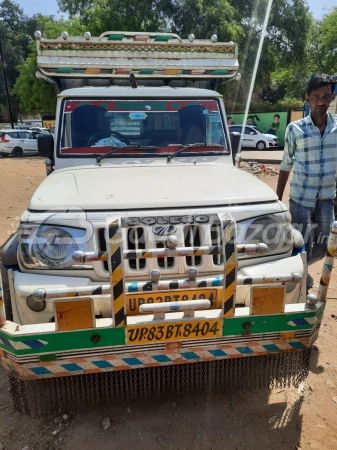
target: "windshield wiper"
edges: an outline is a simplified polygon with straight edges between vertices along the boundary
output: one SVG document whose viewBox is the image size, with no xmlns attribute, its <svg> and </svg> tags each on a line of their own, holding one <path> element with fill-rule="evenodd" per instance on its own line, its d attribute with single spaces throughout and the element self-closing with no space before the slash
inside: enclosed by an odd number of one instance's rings
<svg viewBox="0 0 337 450">
<path fill-rule="evenodd" d="M 160 148 L 161 147 L 155 146 L 149 146 L 131 145 L 127 145 L 129 146 L 119 147 L 115 147 L 110 151 L 109 152 L 102 155 L 97 156 L 96 160 L 98 164 L 104 159 L 116 153 L 120 150 L 130 149 L 145 150 L 156 150 Z"/>
<path fill-rule="evenodd" d="M 167 157 L 167 163 L 169 163 L 173 158 L 177 156 L 181 153 L 185 151 L 187 149 L 193 148 L 208 147 L 221 147 L 223 148 L 225 146 L 218 144 L 214 144 L 200 143 L 196 143 L 194 144 L 189 144 L 184 146 L 178 150 L 178 151 Z"/>
</svg>

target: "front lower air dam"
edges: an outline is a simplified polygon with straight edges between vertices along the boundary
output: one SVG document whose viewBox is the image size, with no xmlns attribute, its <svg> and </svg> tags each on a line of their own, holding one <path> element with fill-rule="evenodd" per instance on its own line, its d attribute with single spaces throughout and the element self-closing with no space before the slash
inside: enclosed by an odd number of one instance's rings
<svg viewBox="0 0 337 450">
<path fill-rule="evenodd" d="M 325 305 L 322 299 L 302 294 L 303 303 L 285 304 L 286 283 L 296 283 L 306 291 L 306 266 L 304 257 L 304 275 L 294 273 L 270 274 L 249 279 L 238 275 L 237 257 L 239 252 L 260 252 L 261 246 L 243 248 L 236 244 L 236 226 L 231 216 L 219 215 L 217 219 L 221 232 L 221 246 L 202 248 L 204 255 L 221 252 L 224 263 L 222 271 L 216 276 L 200 278 L 197 273 L 175 280 L 161 279 L 160 271 L 146 281 L 136 279 L 125 281 L 124 261 L 131 256 L 123 248 L 124 228 L 131 228 L 124 218 L 113 217 L 107 220 L 106 234 L 109 238 L 108 252 L 110 276 L 110 285 L 104 285 L 104 292 L 111 291 L 111 318 L 96 318 L 94 308 L 95 296 L 102 295 L 103 287 L 74 287 L 70 290 L 41 289 L 31 295 L 35 303 L 52 302 L 56 322 L 22 326 L 6 320 L 3 301 L 0 299 L 0 354 L 3 366 L 8 373 L 15 409 L 21 413 L 45 413 L 60 407 L 70 407 L 129 399 L 205 391 L 218 393 L 228 390 L 244 390 L 298 385 L 308 375 L 311 346 L 317 337 Z M 249 285 L 251 290 L 250 308 L 235 308 L 236 291 L 243 285 Z M 178 258 L 186 253 L 199 251 L 198 247 L 177 247 L 168 251 Z M 148 248 L 133 254 L 132 258 L 157 257 L 157 249 Z M 335 223 L 329 241 L 329 258 L 336 254 Z M 179 299 L 165 304 L 165 296 Z M 131 298 L 136 309 L 131 311 L 128 306 Z"/>
</svg>

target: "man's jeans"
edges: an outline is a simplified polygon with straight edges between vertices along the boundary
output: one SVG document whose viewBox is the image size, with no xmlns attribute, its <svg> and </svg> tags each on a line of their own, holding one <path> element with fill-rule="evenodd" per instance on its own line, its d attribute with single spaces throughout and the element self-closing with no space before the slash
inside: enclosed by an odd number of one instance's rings
<svg viewBox="0 0 337 450">
<path fill-rule="evenodd" d="M 292 225 L 300 231 L 304 239 L 308 262 L 313 258 L 321 258 L 325 254 L 327 246 L 327 242 L 330 231 L 331 225 L 334 220 L 334 202 L 332 199 L 324 200 L 317 199 L 315 207 L 305 207 L 296 203 L 290 198 L 290 212 L 292 216 Z"/>
</svg>

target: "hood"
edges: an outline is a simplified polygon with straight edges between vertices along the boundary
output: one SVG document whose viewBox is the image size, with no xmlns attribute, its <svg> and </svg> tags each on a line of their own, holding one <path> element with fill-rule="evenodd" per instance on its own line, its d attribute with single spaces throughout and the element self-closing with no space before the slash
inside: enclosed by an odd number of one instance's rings
<svg viewBox="0 0 337 450">
<path fill-rule="evenodd" d="M 227 164 L 174 164 L 147 166 L 116 166 L 106 163 L 101 166 L 84 166 L 56 171 L 46 178 L 38 188 L 32 198 L 29 209 L 44 211 L 54 208 L 66 208 L 77 207 L 86 210 L 113 210 L 181 208 L 230 205 L 244 203 L 256 203 L 278 200 L 275 192 L 264 183 L 253 176 L 239 169 Z"/>
</svg>

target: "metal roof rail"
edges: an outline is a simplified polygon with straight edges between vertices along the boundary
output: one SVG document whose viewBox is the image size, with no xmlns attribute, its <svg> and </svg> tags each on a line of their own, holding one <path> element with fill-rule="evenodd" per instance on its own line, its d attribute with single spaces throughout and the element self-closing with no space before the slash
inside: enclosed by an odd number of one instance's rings
<svg viewBox="0 0 337 450">
<path fill-rule="evenodd" d="M 171 33 L 118 32 L 112 31 L 103 32 L 99 37 L 92 37 L 89 32 L 85 32 L 83 36 L 70 37 L 67 32 L 62 32 L 60 36 L 55 39 L 48 39 L 40 32 L 35 33 L 38 54 L 37 64 L 41 78 L 57 81 L 61 79 L 104 80 L 121 80 L 129 79 L 131 74 L 135 76 L 137 80 L 220 80 L 233 78 L 237 74 L 239 67 L 237 56 L 239 51 L 235 42 L 218 43 L 215 34 L 208 40 L 199 40 L 190 34 L 188 39 L 181 39 L 178 35 Z"/>
</svg>

